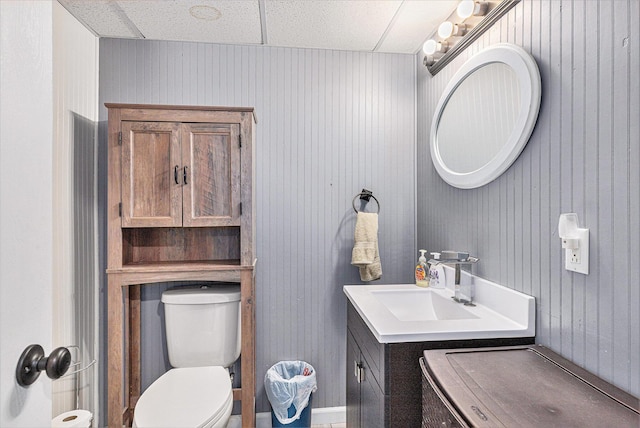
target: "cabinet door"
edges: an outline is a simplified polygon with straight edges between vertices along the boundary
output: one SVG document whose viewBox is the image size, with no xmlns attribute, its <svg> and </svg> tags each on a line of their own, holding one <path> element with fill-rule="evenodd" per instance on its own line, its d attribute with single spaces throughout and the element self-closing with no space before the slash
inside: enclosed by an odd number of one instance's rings
<svg viewBox="0 0 640 428">
<path fill-rule="evenodd" d="M 347 332 L 347 375 L 346 379 L 347 407 L 346 411 L 347 415 L 347 426 L 351 428 L 355 427 L 370 428 L 382 428 L 386 426 L 386 422 L 387 416 L 385 410 L 386 401 L 385 397 L 371 372 L 371 368 L 368 363 L 361 350 L 358 343 L 348 329 Z"/>
<path fill-rule="evenodd" d="M 346 364 L 347 368 L 346 373 L 346 422 L 348 427 L 360 427 L 360 391 L 359 374 L 362 358 L 361 360 L 360 350 L 351 333 L 348 329 L 347 332 L 347 360 Z"/>
<path fill-rule="evenodd" d="M 181 202 L 182 187 L 176 181 L 175 173 L 180 164 L 180 129 L 178 123 L 160 122 L 122 122 L 122 227 L 170 227 L 182 225 Z"/>
<path fill-rule="evenodd" d="M 371 367 L 363 356 L 362 361 L 361 387 L 360 391 L 361 397 L 361 423 L 360 425 L 365 428 L 383 428 L 387 426 L 387 417 L 385 397 L 371 372 Z"/>
<path fill-rule="evenodd" d="M 239 128 L 238 124 L 212 124 L 184 123 L 182 129 L 183 193 L 183 226 L 240 226 L 240 151 Z"/>
</svg>

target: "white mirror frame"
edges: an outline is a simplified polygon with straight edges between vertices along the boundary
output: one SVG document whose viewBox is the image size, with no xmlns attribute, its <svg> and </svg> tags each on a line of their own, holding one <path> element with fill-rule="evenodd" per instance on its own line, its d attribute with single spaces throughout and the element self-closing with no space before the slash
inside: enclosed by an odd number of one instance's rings
<svg viewBox="0 0 640 428">
<path fill-rule="evenodd" d="M 433 163 L 440 176 L 449 184 L 457 188 L 468 189 L 480 187 L 494 180 L 507 170 L 520 154 L 526 145 L 534 129 L 539 111 L 541 95 L 541 81 L 537 64 L 531 55 L 518 46 L 507 43 L 501 43 L 490 47 L 476 54 L 465 63 L 456 73 L 446 87 L 437 105 L 432 123 L 430 135 L 430 150 Z M 477 170 L 465 173 L 456 172 L 448 167 L 443 161 L 438 148 L 438 127 L 445 108 L 449 100 L 454 94 L 459 85 L 476 70 L 489 64 L 498 62 L 503 63 L 511 67 L 518 79 L 520 92 L 520 106 L 519 113 L 512 131 L 508 139 L 493 159 Z"/>
</svg>

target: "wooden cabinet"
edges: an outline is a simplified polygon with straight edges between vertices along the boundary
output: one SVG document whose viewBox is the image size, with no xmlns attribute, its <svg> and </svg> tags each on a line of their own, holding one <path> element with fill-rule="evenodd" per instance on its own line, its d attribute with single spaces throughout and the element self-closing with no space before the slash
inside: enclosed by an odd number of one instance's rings
<svg viewBox="0 0 640 428">
<path fill-rule="evenodd" d="M 420 427 L 422 419 L 422 376 L 419 362 L 424 350 L 529 344 L 534 343 L 534 338 L 483 339 L 452 341 L 397 343 L 379 343 L 353 305 L 349 301 L 347 312 L 347 357 L 346 368 L 347 426 L 368 428 L 385 427 Z"/>
<path fill-rule="evenodd" d="M 242 401 L 242 423 L 245 428 L 255 426 L 255 358 L 254 269 L 256 260 L 254 246 L 255 224 L 253 188 L 254 180 L 255 115 L 252 108 L 243 108 L 106 104 L 109 111 L 108 201 L 107 206 L 108 236 L 108 426 L 129 425 L 140 392 L 140 285 L 173 281 L 213 281 L 238 282 L 241 286 L 241 388 L 234 390 L 234 400 Z"/>
<path fill-rule="evenodd" d="M 241 209 L 240 192 L 241 181 L 240 170 L 240 137 L 238 124 L 226 124 L 122 121 L 122 147 L 122 227 L 190 227 L 239 226 Z"/>
</svg>

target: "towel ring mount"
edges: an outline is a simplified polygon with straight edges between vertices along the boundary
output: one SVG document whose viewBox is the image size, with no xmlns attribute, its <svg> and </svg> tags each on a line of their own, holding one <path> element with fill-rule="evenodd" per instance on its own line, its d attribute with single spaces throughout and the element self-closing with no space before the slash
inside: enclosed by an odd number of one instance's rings
<svg viewBox="0 0 640 428">
<path fill-rule="evenodd" d="M 378 208 L 376 213 L 380 213 L 380 204 L 376 197 L 374 196 L 373 196 L 372 192 L 366 189 L 362 189 L 362 191 L 354 196 L 353 200 L 352 201 L 352 206 L 355 212 L 357 213 L 359 212 L 356 207 L 355 202 L 356 204 L 356 199 L 365 200 L 363 201 L 369 202 L 372 197 L 375 202 L 376 202 Z"/>
</svg>

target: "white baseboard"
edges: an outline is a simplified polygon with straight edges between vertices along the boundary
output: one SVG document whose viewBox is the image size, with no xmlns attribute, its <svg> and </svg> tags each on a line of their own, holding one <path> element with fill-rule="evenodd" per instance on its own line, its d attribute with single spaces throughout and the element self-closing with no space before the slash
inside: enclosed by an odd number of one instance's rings
<svg viewBox="0 0 640 428">
<path fill-rule="evenodd" d="M 341 406 L 339 407 L 312 408 L 311 420 L 313 425 L 320 425 L 346 423 L 346 406 Z M 256 428 L 271 428 L 271 412 L 262 412 L 256 414 Z M 232 415 L 226 428 L 241 428 L 241 415 Z"/>
</svg>

